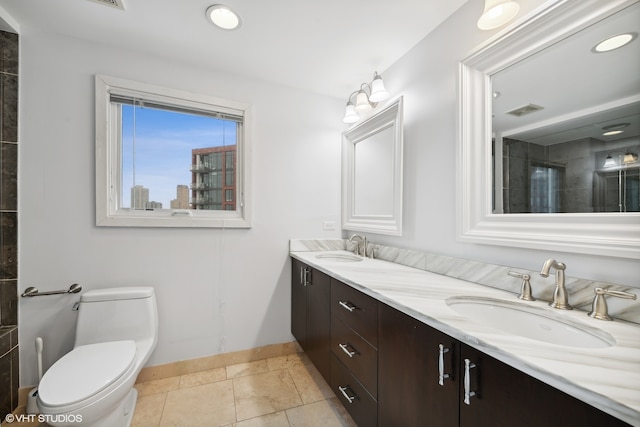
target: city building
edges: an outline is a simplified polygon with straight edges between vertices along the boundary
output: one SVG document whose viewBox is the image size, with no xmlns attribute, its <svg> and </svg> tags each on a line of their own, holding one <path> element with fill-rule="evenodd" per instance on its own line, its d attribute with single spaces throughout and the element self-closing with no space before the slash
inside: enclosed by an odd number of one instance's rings
<svg viewBox="0 0 640 427">
<path fill-rule="evenodd" d="M 189 187 L 186 185 L 177 185 L 176 192 L 176 199 L 170 200 L 170 209 L 190 209 L 189 196 Z"/>
<path fill-rule="evenodd" d="M 191 203 L 192 209 L 205 210 L 236 210 L 236 159 L 237 145 L 228 146 L 211 147 L 192 150 L 192 166 Z"/>
<path fill-rule="evenodd" d="M 136 185 L 131 188 L 131 209 L 146 209 L 149 201 L 149 189 L 148 189 L 141 185 Z"/>
</svg>

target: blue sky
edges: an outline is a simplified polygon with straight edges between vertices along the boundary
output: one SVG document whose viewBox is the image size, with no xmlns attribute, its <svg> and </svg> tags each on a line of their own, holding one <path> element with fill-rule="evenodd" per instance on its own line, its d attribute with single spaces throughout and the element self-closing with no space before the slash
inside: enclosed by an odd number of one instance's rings
<svg viewBox="0 0 640 427">
<path fill-rule="evenodd" d="M 123 130 L 123 182 L 122 180 L 123 207 L 130 207 L 130 189 L 135 185 L 141 185 L 149 189 L 149 200 L 162 203 L 163 208 L 170 209 L 170 200 L 176 199 L 176 185 L 191 185 L 191 149 L 202 148 L 236 144 L 236 123 L 207 116 L 147 108 L 135 107 L 135 133 L 134 129 L 134 107 L 130 105 L 122 105 Z M 133 163 L 135 157 L 135 179 Z"/>
</svg>

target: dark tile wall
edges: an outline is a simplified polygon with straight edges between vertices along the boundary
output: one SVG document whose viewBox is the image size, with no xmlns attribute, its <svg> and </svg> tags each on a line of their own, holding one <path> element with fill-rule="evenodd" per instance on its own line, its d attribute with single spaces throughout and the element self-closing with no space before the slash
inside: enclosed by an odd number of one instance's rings
<svg viewBox="0 0 640 427">
<path fill-rule="evenodd" d="M 17 211 L 18 119 L 18 35 L 0 31 L 0 420 L 17 407 L 19 382 L 19 355 L 17 319 L 17 246 L 18 220 Z"/>
<path fill-rule="evenodd" d="M 596 152 L 604 148 L 604 142 L 593 138 L 582 139 L 546 147 L 531 143 L 504 138 L 503 143 L 503 203 L 504 213 L 527 213 L 532 211 L 531 205 L 530 182 L 532 165 L 546 165 L 560 167 L 563 171 L 559 190 L 560 212 L 567 213 L 585 213 L 594 211 L 593 191 L 593 173 L 596 163 Z"/>
</svg>

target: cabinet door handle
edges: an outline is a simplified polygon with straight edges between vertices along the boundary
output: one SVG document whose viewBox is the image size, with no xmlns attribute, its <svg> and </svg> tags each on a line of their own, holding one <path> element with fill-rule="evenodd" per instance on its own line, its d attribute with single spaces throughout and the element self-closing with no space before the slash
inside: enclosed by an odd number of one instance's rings
<svg viewBox="0 0 640 427">
<path fill-rule="evenodd" d="M 351 358 L 358 353 L 356 352 L 358 351 L 350 351 L 348 348 L 349 344 L 348 343 L 346 344 L 339 344 L 339 346 L 342 350 L 344 352 Z"/>
<path fill-rule="evenodd" d="M 352 312 L 357 308 L 355 305 L 348 301 L 347 302 L 341 301 L 339 301 L 339 304 L 344 308 L 350 312 Z"/>
<path fill-rule="evenodd" d="M 338 389 L 347 400 L 349 404 L 352 404 L 354 400 L 358 399 L 358 397 L 348 386 L 346 387 L 338 386 Z M 351 391 L 353 395 L 354 396 L 350 396 L 347 392 L 347 390 Z"/>
<path fill-rule="evenodd" d="M 464 371 L 464 403 L 470 406 L 470 398 L 476 395 L 476 391 L 471 391 L 470 369 L 474 368 L 477 366 L 468 359 L 464 359 L 465 366 Z"/>
<path fill-rule="evenodd" d="M 450 378 L 450 375 L 444 372 L 445 368 L 444 363 L 444 354 L 449 352 L 450 350 L 451 349 L 445 347 L 441 344 L 439 344 L 439 353 L 438 364 L 439 374 L 438 381 L 439 385 L 443 386 L 444 384 L 444 379 L 449 378 Z"/>
<path fill-rule="evenodd" d="M 300 267 L 300 284 L 304 286 L 306 286 L 305 276 L 305 272 L 306 268 L 302 267 Z"/>
</svg>

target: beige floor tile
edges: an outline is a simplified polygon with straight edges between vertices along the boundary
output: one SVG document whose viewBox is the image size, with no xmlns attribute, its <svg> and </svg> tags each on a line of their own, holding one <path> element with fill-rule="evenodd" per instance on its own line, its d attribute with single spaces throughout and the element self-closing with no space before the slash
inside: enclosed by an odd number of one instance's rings
<svg viewBox="0 0 640 427">
<path fill-rule="evenodd" d="M 291 427 L 344 427 L 351 426 L 350 420 L 345 420 L 335 406 L 328 400 L 325 400 L 285 410 Z"/>
<path fill-rule="evenodd" d="M 289 422 L 285 412 L 277 412 L 270 414 L 253 418 L 233 424 L 233 427 L 289 427 Z"/>
<path fill-rule="evenodd" d="M 333 397 L 327 400 L 333 407 L 342 417 L 345 421 L 347 426 L 352 427 L 358 427 L 356 423 L 337 397 Z"/>
<path fill-rule="evenodd" d="M 160 425 L 160 422 L 163 411 L 167 393 L 161 393 L 146 396 L 138 397 L 132 423 L 132 427 L 156 427 Z"/>
<path fill-rule="evenodd" d="M 237 415 L 237 420 L 240 421 L 297 406 L 302 405 L 302 401 L 296 389 L 288 370 L 278 370 L 249 376 L 234 378 L 233 383 Z"/>
<path fill-rule="evenodd" d="M 182 375 L 180 378 L 180 388 L 184 388 L 216 382 L 226 380 L 226 369 L 223 367 L 220 368 L 212 369 L 194 373 Z"/>
<path fill-rule="evenodd" d="M 228 379 L 244 376 L 257 374 L 262 373 L 269 371 L 266 359 L 252 362 L 242 363 L 226 366 L 227 377 Z"/>
<path fill-rule="evenodd" d="M 135 384 L 135 388 L 137 389 L 139 397 L 168 392 L 168 391 L 177 390 L 179 387 L 180 377 L 171 377 L 168 378 L 139 383 Z"/>
<path fill-rule="evenodd" d="M 288 369 L 304 404 L 311 403 L 330 398 L 335 396 L 330 387 L 322 377 L 318 370 L 312 364 L 300 364 Z"/>
<path fill-rule="evenodd" d="M 233 395 L 233 385 L 231 380 L 217 382 L 168 392 L 161 420 L 160 427 L 169 426 L 212 427 L 225 425 L 235 422 L 236 418 Z"/>
<path fill-rule="evenodd" d="M 281 369 L 290 368 L 308 363 L 308 359 L 305 357 L 303 358 L 300 354 L 295 353 L 286 355 L 267 359 L 266 361 L 270 371 Z"/>
</svg>

